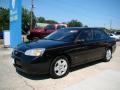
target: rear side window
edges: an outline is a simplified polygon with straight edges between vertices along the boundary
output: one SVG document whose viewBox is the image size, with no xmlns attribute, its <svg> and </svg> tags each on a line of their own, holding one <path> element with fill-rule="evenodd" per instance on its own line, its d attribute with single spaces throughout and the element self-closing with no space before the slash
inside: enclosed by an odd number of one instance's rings
<svg viewBox="0 0 120 90">
<path fill-rule="evenodd" d="M 101 29 L 96 30 L 98 29 L 94 30 L 94 40 L 102 40 L 107 39 L 107 35 L 102 29 L 100 30 Z"/>
<path fill-rule="evenodd" d="M 83 29 L 85 30 L 81 30 L 81 31 L 78 38 L 80 40 L 88 41 L 92 41 L 93 39 L 93 35 L 92 30 L 88 29 Z"/>
</svg>

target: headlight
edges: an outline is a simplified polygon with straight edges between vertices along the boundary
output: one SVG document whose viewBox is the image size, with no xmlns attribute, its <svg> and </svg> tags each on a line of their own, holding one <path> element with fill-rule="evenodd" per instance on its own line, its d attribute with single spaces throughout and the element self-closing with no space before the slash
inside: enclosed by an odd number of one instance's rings
<svg viewBox="0 0 120 90">
<path fill-rule="evenodd" d="M 25 54 L 25 55 L 32 56 L 42 56 L 45 50 L 45 48 L 38 48 L 36 49 L 31 49 L 26 51 Z"/>
</svg>

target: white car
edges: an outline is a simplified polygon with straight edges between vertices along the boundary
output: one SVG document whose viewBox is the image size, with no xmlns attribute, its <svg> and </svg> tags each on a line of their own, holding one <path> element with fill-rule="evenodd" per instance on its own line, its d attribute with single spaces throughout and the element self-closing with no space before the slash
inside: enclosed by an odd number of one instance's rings
<svg viewBox="0 0 120 90">
<path fill-rule="evenodd" d="M 112 38 L 115 38 L 117 42 L 118 41 L 120 40 L 120 36 L 114 34 L 110 34 L 111 39 Z"/>
</svg>

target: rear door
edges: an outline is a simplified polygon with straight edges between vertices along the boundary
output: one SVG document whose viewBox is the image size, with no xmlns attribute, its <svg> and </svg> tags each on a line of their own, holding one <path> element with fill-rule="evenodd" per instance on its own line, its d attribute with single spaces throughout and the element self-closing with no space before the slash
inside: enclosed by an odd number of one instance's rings
<svg viewBox="0 0 120 90">
<path fill-rule="evenodd" d="M 94 31 L 94 39 L 93 37 L 94 41 L 94 45 L 96 48 L 95 54 L 96 53 L 94 56 L 95 59 L 100 59 L 104 57 L 105 53 L 106 46 L 108 46 L 107 43 L 108 45 L 107 40 L 107 34 L 102 30 L 104 29 L 96 29 L 92 30 Z"/>
</svg>

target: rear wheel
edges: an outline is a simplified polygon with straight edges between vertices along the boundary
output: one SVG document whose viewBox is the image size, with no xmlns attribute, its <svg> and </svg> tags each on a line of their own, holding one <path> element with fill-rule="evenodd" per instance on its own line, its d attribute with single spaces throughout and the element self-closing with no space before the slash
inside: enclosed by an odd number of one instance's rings
<svg viewBox="0 0 120 90">
<path fill-rule="evenodd" d="M 55 58 L 51 65 L 50 69 L 50 73 L 51 77 L 55 79 L 63 77 L 69 73 L 69 63 L 67 58 L 63 56 L 62 56 Z"/>
<path fill-rule="evenodd" d="M 111 49 L 107 49 L 105 55 L 104 61 L 106 62 L 110 61 L 112 57 L 112 53 Z"/>
</svg>

